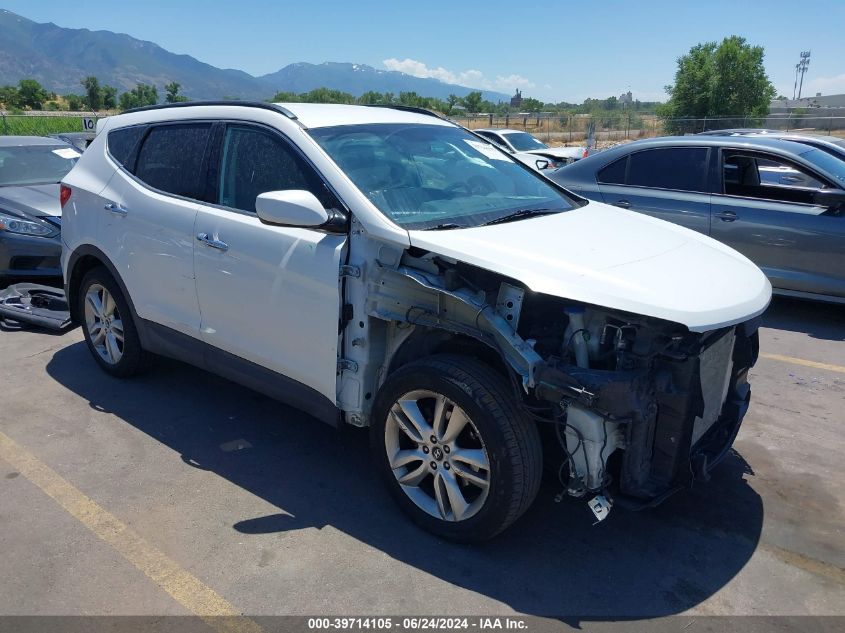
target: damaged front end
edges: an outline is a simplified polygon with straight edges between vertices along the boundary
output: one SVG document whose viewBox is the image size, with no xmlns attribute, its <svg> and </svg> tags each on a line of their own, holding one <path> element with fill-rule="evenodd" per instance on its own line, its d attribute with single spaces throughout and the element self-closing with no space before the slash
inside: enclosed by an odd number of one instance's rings
<svg viewBox="0 0 845 633">
<path fill-rule="evenodd" d="M 363 371 L 346 381 L 346 402 L 359 401 L 348 394 L 371 387 L 376 390 L 415 338 L 434 341 L 425 349 L 417 345 L 411 354 L 436 351 L 452 337 L 475 341 L 501 359 L 514 380 L 514 391 L 526 414 L 537 421 L 546 440 L 546 464 L 557 468 L 565 495 L 586 499 L 599 521 L 607 515 L 613 501 L 635 508 L 654 505 L 695 479 L 707 480 L 709 472 L 729 450 L 749 403 L 748 373 L 758 354 L 757 319 L 703 333 L 692 332 L 683 325 L 530 292 L 517 281 L 427 252 L 403 253 L 392 263 L 383 258 L 375 269 L 361 276 L 363 308 L 369 318 L 366 333 L 353 341 Z M 365 425 L 368 412 L 365 400 L 360 407 L 345 407 L 352 422 Z M 364 339 L 370 350 L 363 353 Z"/>
</svg>

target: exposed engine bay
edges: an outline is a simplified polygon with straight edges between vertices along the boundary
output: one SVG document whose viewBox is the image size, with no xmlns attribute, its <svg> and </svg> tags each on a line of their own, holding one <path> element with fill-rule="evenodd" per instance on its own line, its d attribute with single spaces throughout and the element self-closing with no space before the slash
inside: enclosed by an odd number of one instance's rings
<svg viewBox="0 0 845 633">
<path fill-rule="evenodd" d="M 615 501 L 634 508 L 654 505 L 695 479 L 707 479 L 709 471 L 729 450 L 749 403 L 747 372 L 756 360 L 758 319 L 704 333 L 691 332 L 683 325 L 532 292 L 513 279 L 419 249 L 403 251 L 382 248 L 374 259 L 378 266 L 356 270 L 344 283 L 348 304 L 341 325 L 344 359 L 339 366 L 338 400 L 348 423 L 367 426 L 371 397 L 392 369 L 421 355 L 446 351 L 466 351 L 498 365 L 512 378 L 514 393 L 526 414 L 536 421 L 544 439 L 546 465 L 557 469 L 563 495 L 587 500 L 598 521 L 604 519 Z"/>
</svg>

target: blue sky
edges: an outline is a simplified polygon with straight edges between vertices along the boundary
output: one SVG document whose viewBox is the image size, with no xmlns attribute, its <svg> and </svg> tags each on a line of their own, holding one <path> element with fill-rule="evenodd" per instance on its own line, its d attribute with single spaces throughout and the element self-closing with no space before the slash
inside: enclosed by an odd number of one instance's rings
<svg viewBox="0 0 845 633">
<path fill-rule="evenodd" d="M 766 69 L 778 92 L 792 97 L 794 70 L 800 51 L 812 49 L 812 59 L 805 81 L 804 95 L 845 93 L 845 0 L 792 0 L 618 1 L 480 2 L 325 0 L 292 3 L 267 0 L 243 0 L 223 3 L 206 0 L 143 0 L 139 2 L 42 0 L 0 0 L 0 6 L 28 18 L 74 28 L 105 29 L 129 34 L 220 67 L 236 68 L 258 75 L 272 72 L 291 62 L 341 61 L 362 63 L 509 93 L 518 88 L 545 101 L 580 101 L 587 97 L 602 98 L 631 90 L 637 99 L 664 99 L 663 86 L 672 81 L 676 59 L 694 44 L 736 34 L 766 48 Z"/>
</svg>

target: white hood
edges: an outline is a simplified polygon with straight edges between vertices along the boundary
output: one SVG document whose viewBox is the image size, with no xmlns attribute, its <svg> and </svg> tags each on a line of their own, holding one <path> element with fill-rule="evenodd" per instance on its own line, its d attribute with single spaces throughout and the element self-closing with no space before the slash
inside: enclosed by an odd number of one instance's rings
<svg viewBox="0 0 845 633">
<path fill-rule="evenodd" d="M 695 331 L 702 332 L 744 321 L 762 313 L 771 299 L 771 285 L 759 268 L 746 258 L 723 244 L 683 227 L 597 202 L 589 202 L 585 207 L 566 212 L 484 227 L 435 231 L 409 231 L 411 245 L 516 279 L 536 292 L 680 323 Z"/>
</svg>

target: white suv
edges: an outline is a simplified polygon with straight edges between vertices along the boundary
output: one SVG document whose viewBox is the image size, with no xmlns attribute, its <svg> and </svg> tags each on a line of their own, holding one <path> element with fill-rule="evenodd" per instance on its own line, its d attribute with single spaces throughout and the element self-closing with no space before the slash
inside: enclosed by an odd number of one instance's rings
<svg viewBox="0 0 845 633">
<path fill-rule="evenodd" d="M 63 183 L 63 267 L 69 303 L 96 362 L 112 376 L 130 376 L 143 368 L 153 353 L 184 360 L 290 403 L 327 422 L 370 427 L 374 462 L 398 502 L 417 523 L 444 537 L 467 541 L 490 538 L 524 513 L 538 492 L 543 462 L 559 475 L 564 493 L 587 501 L 600 519 L 615 500 L 630 505 L 652 504 L 707 472 L 729 449 L 749 402 L 747 374 L 757 355 L 757 319 L 770 301 L 771 286 L 756 266 L 726 246 L 684 228 L 577 197 L 530 170 L 478 136 L 426 112 L 394 108 L 299 104 L 226 103 L 154 106 L 106 119 L 94 141 Z"/>
</svg>

